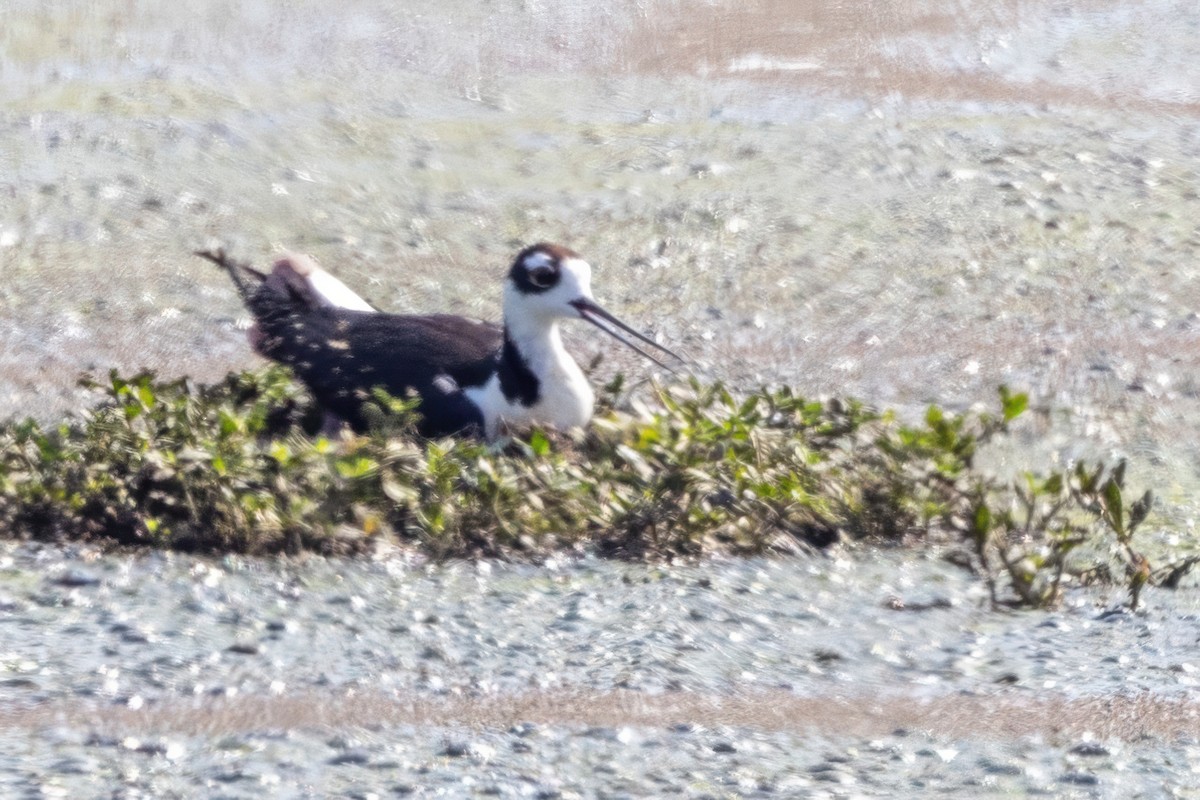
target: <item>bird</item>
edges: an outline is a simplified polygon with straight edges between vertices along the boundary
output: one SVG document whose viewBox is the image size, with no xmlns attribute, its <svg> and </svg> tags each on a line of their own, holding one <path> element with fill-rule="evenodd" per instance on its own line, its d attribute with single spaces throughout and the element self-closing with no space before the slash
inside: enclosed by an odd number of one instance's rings
<svg viewBox="0 0 1200 800">
<path fill-rule="evenodd" d="M 625 333 L 674 362 L 683 363 L 685 359 L 616 318 L 597 303 L 592 294 L 590 264 L 568 247 L 542 242 L 520 250 L 503 280 L 503 323 L 498 324 L 447 314 L 410 315 L 381 312 L 307 256 L 289 255 L 277 260 L 269 274 L 229 258 L 223 249 L 195 251 L 227 272 L 255 322 L 249 335 L 252 347 L 262 356 L 289 366 L 325 412 L 363 433 L 369 426 L 364 407 L 377 387 L 398 398 L 417 397 L 417 433 L 427 438 L 461 435 L 494 439 L 511 428 L 535 425 L 564 429 L 585 427 L 594 412 L 595 395 L 582 370 L 563 345 L 559 323 L 582 318 L 664 368 L 674 372 L 672 365 L 621 335 Z"/>
</svg>

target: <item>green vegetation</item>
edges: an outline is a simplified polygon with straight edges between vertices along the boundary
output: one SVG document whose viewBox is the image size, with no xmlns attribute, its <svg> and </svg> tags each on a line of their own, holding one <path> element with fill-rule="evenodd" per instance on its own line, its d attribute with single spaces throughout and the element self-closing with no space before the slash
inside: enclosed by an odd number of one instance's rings
<svg viewBox="0 0 1200 800">
<path fill-rule="evenodd" d="M 976 452 L 1026 409 L 1026 396 L 1002 390 L 997 414 L 951 415 L 931 406 L 921 425 L 910 426 L 854 402 L 805 400 L 786 389 L 737 397 L 722 386 L 687 385 L 660 390 L 654 408 L 633 416 L 606 410 L 585 434 L 551 435 L 538 431 L 500 446 L 461 440 L 423 441 L 410 434 L 413 404 L 379 395 L 372 435 L 332 439 L 316 435 L 320 415 L 282 367 L 230 376 L 215 387 L 113 375 L 101 386 L 109 400 L 78 423 L 46 429 L 28 420 L 0 427 L 0 529 L 19 537 L 85 539 L 218 552 L 359 552 L 382 540 L 407 543 L 436 558 L 459 556 L 535 557 L 554 549 L 589 547 L 604 555 L 627 558 L 780 553 L 854 539 L 901 544 L 936 542 L 987 581 L 995 605 L 1050 606 L 1058 600 L 1065 581 L 1122 581 L 1133 606 L 1146 582 L 1177 582 L 1190 562 L 1154 572 L 1133 541 L 1151 509 L 1150 492 L 1131 502 L 1125 496 L 1123 463 L 1024 475 L 1011 484 L 976 468 Z"/>
</svg>

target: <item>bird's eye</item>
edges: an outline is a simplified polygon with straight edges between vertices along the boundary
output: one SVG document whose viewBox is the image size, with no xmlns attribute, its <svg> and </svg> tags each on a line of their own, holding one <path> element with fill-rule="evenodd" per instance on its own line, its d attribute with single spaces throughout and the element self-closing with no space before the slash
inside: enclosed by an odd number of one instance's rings
<svg viewBox="0 0 1200 800">
<path fill-rule="evenodd" d="M 528 270 L 528 276 L 531 283 L 538 288 L 548 288 L 554 284 L 556 277 L 556 272 L 552 266 L 540 266 Z"/>
</svg>

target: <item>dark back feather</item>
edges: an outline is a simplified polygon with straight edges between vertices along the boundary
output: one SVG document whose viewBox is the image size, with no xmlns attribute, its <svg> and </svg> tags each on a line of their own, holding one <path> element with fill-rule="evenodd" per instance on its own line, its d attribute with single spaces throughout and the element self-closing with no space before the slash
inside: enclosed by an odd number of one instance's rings
<svg viewBox="0 0 1200 800">
<path fill-rule="evenodd" d="M 401 399 L 415 394 L 421 398 L 419 432 L 431 437 L 461 433 L 483 434 L 484 422 L 478 408 L 464 396 L 462 389 L 483 385 L 495 370 L 504 339 L 501 327 L 450 315 L 409 316 L 317 307 L 285 283 L 282 290 L 268 282 L 266 275 L 217 251 L 197 252 L 227 271 L 256 322 L 255 347 L 262 355 L 288 365 L 313 394 L 319 405 L 361 431 L 367 426 L 362 404 L 370 399 L 376 386 Z"/>
<path fill-rule="evenodd" d="M 360 430 L 366 425 L 361 406 L 376 386 L 401 399 L 414 393 L 422 399 L 420 432 L 429 437 L 482 429 L 484 423 L 477 407 L 462 395 L 462 389 L 483 385 L 495 369 L 503 338 L 501 327 L 448 315 L 415 316 L 310 307 L 262 285 L 247 304 L 257 320 L 261 335 L 259 350 L 263 355 L 290 366 L 322 406 Z"/>
</svg>

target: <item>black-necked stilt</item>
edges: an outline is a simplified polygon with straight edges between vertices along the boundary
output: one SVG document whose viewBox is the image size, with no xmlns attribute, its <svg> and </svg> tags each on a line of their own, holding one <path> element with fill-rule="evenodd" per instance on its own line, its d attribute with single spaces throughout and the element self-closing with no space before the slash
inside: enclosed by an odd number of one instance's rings
<svg viewBox="0 0 1200 800">
<path fill-rule="evenodd" d="M 661 366 L 667 365 L 605 324 L 612 325 L 677 360 L 683 359 L 615 318 L 594 301 L 590 288 L 591 268 L 578 254 L 562 246 L 542 243 L 521 250 L 510 269 L 504 288 L 502 326 L 451 315 L 398 315 L 380 312 L 305 256 L 291 256 L 278 261 L 269 275 L 227 258 L 223 251 L 197 253 L 227 270 L 256 321 L 250 339 L 258 353 L 292 367 L 323 408 L 361 431 L 366 425 L 361 406 L 375 386 L 401 398 L 414 391 L 420 398 L 418 431 L 429 437 L 461 433 L 481 433 L 491 439 L 506 425 L 543 424 L 566 429 L 585 425 L 593 412 L 594 393 L 579 366 L 564 348 L 557 322 L 582 317 Z"/>
</svg>

